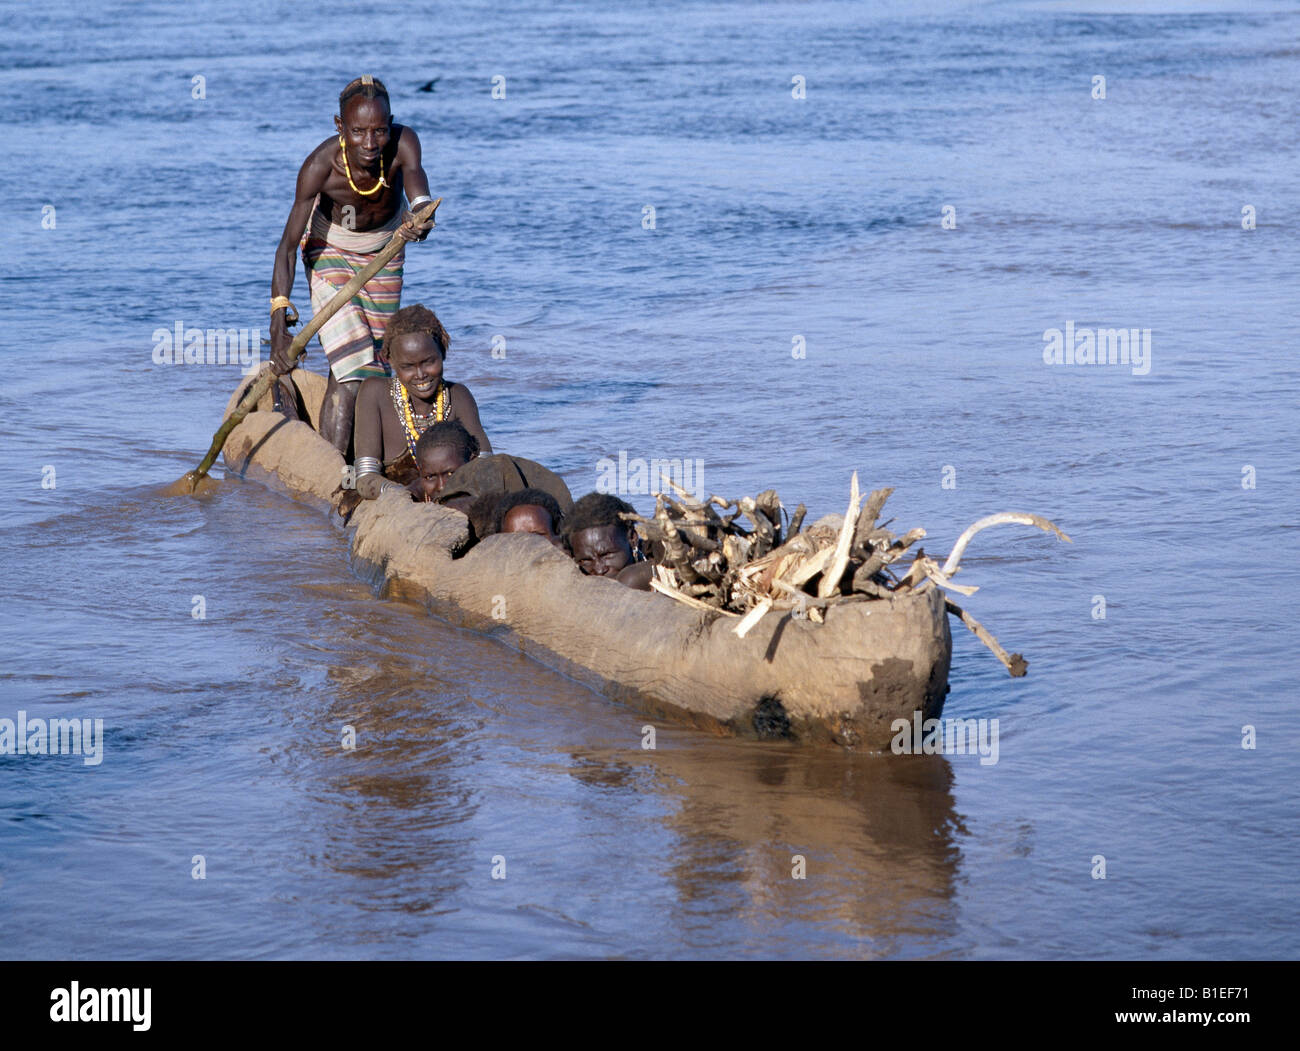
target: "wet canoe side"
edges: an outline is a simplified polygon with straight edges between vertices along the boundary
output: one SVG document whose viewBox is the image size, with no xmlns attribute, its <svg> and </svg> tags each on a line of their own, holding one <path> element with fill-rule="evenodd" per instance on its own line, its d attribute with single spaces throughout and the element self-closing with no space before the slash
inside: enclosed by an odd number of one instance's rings
<svg viewBox="0 0 1300 1051">
<path fill-rule="evenodd" d="M 893 719 L 940 715 L 946 690 L 952 643 L 942 596 L 934 590 L 918 595 L 829 607 L 824 623 L 769 613 L 743 640 L 733 634 L 735 619 L 696 611 L 655 593 L 634 591 L 611 581 L 583 576 L 572 561 L 540 537 L 522 533 L 489 537 L 461 558 L 452 557 L 467 541 L 467 520 L 458 512 L 391 493 L 359 506 L 348 527 L 355 566 L 389 594 L 420 602 L 451 623 L 500 636 L 531 656 L 640 711 L 721 732 L 877 749 L 888 747 Z M 257 411 L 232 432 L 224 451 L 228 472 L 325 505 L 342 477 L 344 459 L 308 425 Z M 319 397 L 314 376 L 298 381 Z"/>
</svg>

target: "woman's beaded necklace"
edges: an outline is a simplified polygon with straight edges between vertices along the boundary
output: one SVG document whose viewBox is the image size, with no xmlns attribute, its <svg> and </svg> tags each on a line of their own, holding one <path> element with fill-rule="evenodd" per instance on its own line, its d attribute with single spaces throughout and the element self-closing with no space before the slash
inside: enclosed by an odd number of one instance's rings
<svg viewBox="0 0 1300 1051">
<path fill-rule="evenodd" d="M 435 422 L 442 422 L 449 417 L 450 407 L 449 389 L 446 383 L 440 379 L 436 394 L 434 411 L 427 414 L 418 414 L 414 413 L 408 392 L 399 379 L 393 377 L 390 386 L 391 397 L 409 449 L 413 457 L 420 434 Z"/>
</svg>

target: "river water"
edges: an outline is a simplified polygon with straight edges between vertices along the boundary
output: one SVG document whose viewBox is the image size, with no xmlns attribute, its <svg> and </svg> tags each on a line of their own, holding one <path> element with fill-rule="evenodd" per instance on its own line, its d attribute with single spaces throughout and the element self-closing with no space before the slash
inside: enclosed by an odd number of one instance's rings
<svg viewBox="0 0 1300 1051">
<path fill-rule="evenodd" d="M 3 322 L 0 716 L 102 718 L 103 758 L 0 756 L 0 948 L 15 957 L 543 957 L 1146 958 L 1297 957 L 1297 660 L 1287 636 L 1300 596 L 1296 300 L 1300 17 L 1293 4 L 653 4 L 468 4 L 398 19 L 363 3 L 75 4 L 6 5 L 0 76 L 8 142 Z M 198 461 L 240 367 L 156 364 L 156 329 L 265 328 L 271 263 L 301 159 L 328 134 L 341 85 L 367 70 L 387 81 L 396 116 L 421 134 L 440 227 L 408 256 L 405 301 L 433 305 L 452 335 L 447 374 L 472 386 L 493 445 L 547 462 L 583 493 L 606 455 L 700 459 L 705 489 L 736 495 L 770 487 L 820 513 L 842 510 L 854 469 L 866 488 L 890 485 L 898 530 L 923 524 L 937 553 L 982 514 L 1018 508 L 1051 516 L 1075 543 L 1014 526 L 981 534 L 964 560 L 968 607 L 1031 666 L 1017 681 L 959 624 L 946 716 L 999 721 L 999 759 L 810 751 L 658 725 L 655 750 L 641 748 L 643 719 L 505 647 L 373 594 L 348 565 L 346 536 L 318 510 L 232 479 L 206 500 L 164 498 L 159 489 Z M 1150 329 L 1150 366 L 1045 364 L 1045 332 L 1067 327 Z"/>
</svg>

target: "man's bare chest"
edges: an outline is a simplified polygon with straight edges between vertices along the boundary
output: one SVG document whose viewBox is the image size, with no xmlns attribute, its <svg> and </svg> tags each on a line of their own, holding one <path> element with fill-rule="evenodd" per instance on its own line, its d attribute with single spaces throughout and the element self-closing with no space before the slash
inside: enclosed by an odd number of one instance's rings
<svg viewBox="0 0 1300 1051">
<path fill-rule="evenodd" d="M 378 228 L 389 222 L 402 204 L 402 180 L 395 164 L 385 169 L 385 185 L 369 196 L 357 190 L 368 191 L 377 184 L 377 177 L 367 172 L 352 172 L 350 182 L 347 173 L 332 168 L 323 185 L 320 206 L 328 220 L 349 229 L 364 231 Z"/>
</svg>

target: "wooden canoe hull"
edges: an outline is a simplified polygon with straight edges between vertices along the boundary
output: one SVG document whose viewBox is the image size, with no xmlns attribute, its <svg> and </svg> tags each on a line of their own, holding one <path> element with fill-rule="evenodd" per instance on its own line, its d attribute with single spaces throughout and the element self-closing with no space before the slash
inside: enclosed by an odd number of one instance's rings
<svg viewBox="0 0 1300 1051">
<path fill-rule="evenodd" d="M 644 712 L 719 732 L 887 750 L 894 720 L 939 717 L 946 693 L 952 643 L 941 593 L 933 589 L 922 594 L 828 607 L 824 623 L 769 613 L 744 639 L 734 636 L 735 619 L 696 611 L 657 594 L 632 590 L 608 580 L 583 576 L 572 561 L 537 535 L 513 534 L 488 537 L 459 559 L 452 556 L 467 543 L 467 519 L 458 512 L 391 493 L 358 507 L 348 527 L 355 567 L 387 593 L 424 603 L 434 613 L 459 626 L 488 632 L 610 697 Z M 327 505 L 344 472 L 344 459 L 308 425 L 268 412 L 255 412 L 231 433 L 224 452 L 228 472 Z M 298 371 L 294 375 L 313 416 L 323 393 L 324 378 Z"/>
</svg>

